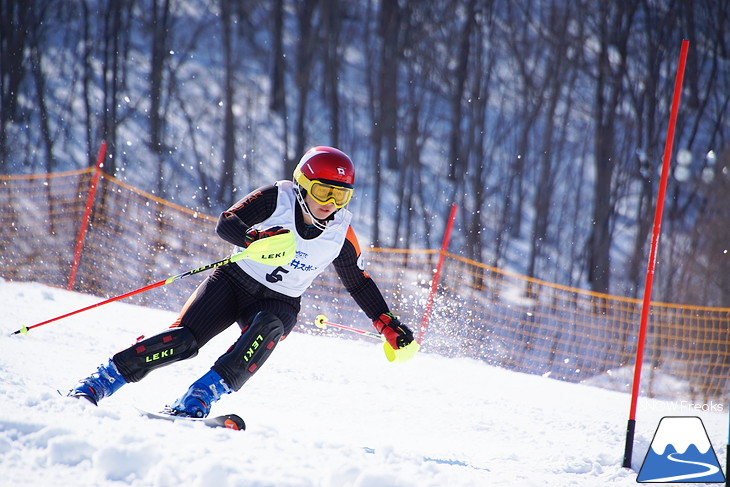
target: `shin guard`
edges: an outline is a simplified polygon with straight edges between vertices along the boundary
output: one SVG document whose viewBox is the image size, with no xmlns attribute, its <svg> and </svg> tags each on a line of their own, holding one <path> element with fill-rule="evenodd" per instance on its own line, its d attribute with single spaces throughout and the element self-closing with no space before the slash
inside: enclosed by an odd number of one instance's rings
<svg viewBox="0 0 730 487">
<path fill-rule="evenodd" d="M 198 354 L 198 347 L 196 339 L 190 330 L 184 327 L 174 327 L 156 335 L 139 341 L 134 345 L 114 355 L 113 360 L 122 376 L 129 382 L 137 382 L 144 378 L 150 371 L 177 361 L 193 357 Z"/>
<path fill-rule="evenodd" d="M 212 367 L 234 391 L 238 391 L 244 384 L 266 360 L 272 352 L 283 334 L 284 328 L 280 318 L 268 312 L 260 312 L 255 317 L 249 328 L 243 333 L 229 350 L 218 359 Z"/>
</svg>

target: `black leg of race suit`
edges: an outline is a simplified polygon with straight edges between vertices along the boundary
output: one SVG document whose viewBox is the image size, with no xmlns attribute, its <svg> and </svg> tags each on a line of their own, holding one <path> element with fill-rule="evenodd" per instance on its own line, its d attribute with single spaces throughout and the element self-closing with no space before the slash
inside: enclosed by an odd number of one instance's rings
<svg viewBox="0 0 730 487">
<path fill-rule="evenodd" d="M 193 357 L 199 352 L 197 342 L 191 331 L 184 327 L 174 327 L 154 336 L 139 341 L 132 346 L 114 355 L 112 359 L 123 377 L 128 382 L 137 382 L 144 378 L 150 371 L 177 361 Z"/>
<path fill-rule="evenodd" d="M 244 384 L 266 360 L 270 355 L 284 333 L 284 327 L 281 320 L 273 314 L 264 311 L 258 313 L 254 318 L 249 328 L 245 330 L 229 350 L 218 359 L 212 367 L 234 391 L 238 391 Z"/>
</svg>

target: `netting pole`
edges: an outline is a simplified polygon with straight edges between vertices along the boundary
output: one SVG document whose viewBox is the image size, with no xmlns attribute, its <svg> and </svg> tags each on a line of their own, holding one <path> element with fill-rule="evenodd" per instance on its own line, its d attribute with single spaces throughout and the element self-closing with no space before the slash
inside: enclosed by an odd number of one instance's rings
<svg viewBox="0 0 730 487">
<path fill-rule="evenodd" d="M 458 205 L 454 203 L 452 204 L 443 239 L 436 269 L 433 277 L 429 294 L 425 310 L 423 315 L 417 342 L 421 344 L 425 333 L 432 308 L 445 255 L 448 250 L 449 241 L 455 218 Z"/>
<path fill-rule="evenodd" d="M 730 487 L 730 415 L 729 420 L 728 439 L 726 447 L 726 455 L 725 476 L 725 486 Z"/>
<path fill-rule="evenodd" d="M 76 242 L 76 246 L 72 265 L 67 286 L 67 290 L 73 290 L 77 271 L 86 234 L 90 220 L 90 216 L 96 191 L 98 181 L 105 156 L 107 145 L 107 141 L 102 141 L 98 155 L 95 169 L 93 174 L 83 217 L 81 223 L 78 236 Z"/>
<path fill-rule="evenodd" d="M 657 197 L 650 253 L 647 269 L 636 355 L 633 380 L 631 402 L 626 438 L 623 467 L 631 469 L 631 463 L 635 429 L 635 421 L 643 356 L 645 338 L 651 299 L 651 293 L 656 262 L 656 257 L 666 190 L 676 122 L 683 80 L 689 41 L 683 39 L 675 82 L 674 91 L 664 151 L 660 184 Z"/>
</svg>

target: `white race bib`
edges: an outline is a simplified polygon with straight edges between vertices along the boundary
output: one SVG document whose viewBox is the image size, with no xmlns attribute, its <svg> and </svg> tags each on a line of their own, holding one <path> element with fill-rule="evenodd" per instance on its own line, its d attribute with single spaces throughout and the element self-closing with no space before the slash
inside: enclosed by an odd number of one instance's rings
<svg viewBox="0 0 730 487">
<path fill-rule="evenodd" d="M 268 288 L 288 296 L 295 297 L 301 296 L 310 286 L 313 281 L 339 254 L 346 238 L 352 215 L 347 209 L 340 209 L 335 215 L 334 219 L 328 222 L 325 230 L 315 239 L 302 239 L 296 231 L 295 218 L 297 204 L 293 182 L 285 180 L 276 182 L 278 190 L 277 207 L 269 218 L 253 227 L 262 230 L 277 226 L 289 229 L 295 234 L 297 251 L 291 262 L 284 266 L 274 267 L 246 259 L 240 260 L 236 262 L 246 273 Z"/>
</svg>

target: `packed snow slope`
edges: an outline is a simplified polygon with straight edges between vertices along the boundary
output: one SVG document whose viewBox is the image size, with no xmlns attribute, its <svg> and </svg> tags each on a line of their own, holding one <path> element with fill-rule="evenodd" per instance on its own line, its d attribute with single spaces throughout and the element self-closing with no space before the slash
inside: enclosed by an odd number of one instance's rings
<svg viewBox="0 0 730 487">
<path fill-rule="evenodd" d="M 660 418 L 669 415 L 700 415 L 723 466 L 727 436 L 727 406 L 722 413 L 696 412 L 684 404 L 642 400 L 639 408 L 633 470 L 621 468 L 629 401 L 627 394 L 535 376 L 518 374 L 469 359 L 446 358 L 423 352 L 405 365 L 386 362 L 379 343 L 294 333 L 282 342 L 266 364 L 241 391 L 214 404 L 213 413 L 238 412 L 249 426 L 244 432 L 144 419 L 134 407 L 157 409 L 177 398 L 232 342 L 238 333 L 235 326 L 207 345 L 196 358 L 155 371 L 140 383 L 129 385 L 97 407 L 58 395 L 57 389 L 64 391 L 141 334 L 152 335 L 175 320 L 176 312 L 152 310 L 121 303 L 110 304 L 31 330 L 27 336 L 9 335 L 12 331 L 97 302 L 102 299 L 30 283 L 0 282 L 0 306 L 4 309 L 0 337 L 0 484 L 7 486 L 219 486 L 273 487 L 574 486 L 636 486 L 636 477 Z"/>
</svg>

